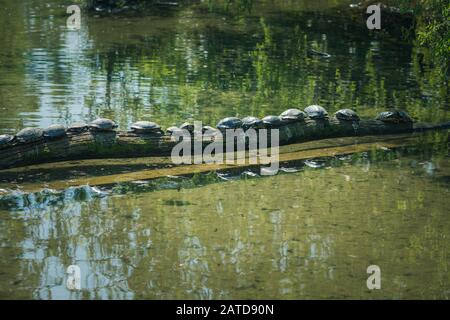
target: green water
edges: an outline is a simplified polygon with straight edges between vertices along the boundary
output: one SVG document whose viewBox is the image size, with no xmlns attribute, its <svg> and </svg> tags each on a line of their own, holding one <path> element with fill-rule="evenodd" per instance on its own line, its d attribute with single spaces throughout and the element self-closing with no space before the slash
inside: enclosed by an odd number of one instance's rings
<svg viewBox="0 0 450 320">
<path fill-rule="evenodd" d="M 375 156 L 366 161 L 358 161 L 264 178 L 242 179 L 154 191 L 107 192 L 105 196 L 70 197 L 70 189 L 62 199 L 49 203 L 35 199 L 0 208 L 0 298 L 162 299 L 167 298 L 215 299 L 226 298 L 275 298 L 298 299 L 327 298 L 415 298 L 448 299 L 450 295 L 449 222 L 448 216 L 450 166 L 447 137 L 438 142 L 386 157 Z M 438 70 L 418 62 L 419 47 L 385 36 L 377 36 L 342 19 L 336 11 L 340 1 L 320 1 L 316 3 L 280 1 L 255 1 L 252 8 L 209 7 L 205 4 L 182 6 L 170 10 L 112 17 L 82 14 L 81 31 L 66 30 L 66 6 L 58 1 L 18 1 L 4 0 L 0 9 L 0 133 L 12 133 L 25 126 L 44 126 L 81 120 L 87 121 L 102 116 L 114 118 L 123 130 L 136 119 L 150 119 L 167 126 L 193 119 L 214 125 L 221 117 L 277 114 L 289 107 L 319 103 L 331 111 L 350 106 L 363 117 L 370 117 L 390 106 L 400 106 L 420 121 L 448 121 L 448 83 L 442 82 Z M 69 291 L 65 285 L 67 267 L 73 263 L 81 267 L 82 291 Z M 366 286 L 366 267 L 379 264 L 382 274 L 382 289 L 370 291 Z M 310 48 L 328 52 L 332 56 L 328 59 L 307 55 Z M 21 190 L 19 183 L 10 186 L 10 190 Z"/>
<path fill-rule="evenodd" d="M 241 179 L 189 188 L 144 192 L 112 193 L 108 196 L 66 201 L 62 199 L 51 205 L 26 205 L 9 211 L 1 210 L 0 237 L 0 297 L 5 298 L 78 298 L 101 299 L 123 298 L 152 299 L 178 298 L 199 299 L 275 298 L 296 299 L 392 298 L 449 299 L 450 281 L 448 250 L 450 244 L 448 210 L 450 164 L 448 156 L 437 156 L 426 162 L 428 155 L 393 157 L 384 161 L 369 160 L 362 155 L 360 160 L 316 169 L 304 168 L 297 172 L 265 178 Z M 68 291 L 65 285 L 65 269 L 72 263 L 81 267 L 81 292 Z M 371 291 L 366 288 L 366 268 L 373 264 L 380 266 L 382 273 L 382 289 Z"/>
</svg>

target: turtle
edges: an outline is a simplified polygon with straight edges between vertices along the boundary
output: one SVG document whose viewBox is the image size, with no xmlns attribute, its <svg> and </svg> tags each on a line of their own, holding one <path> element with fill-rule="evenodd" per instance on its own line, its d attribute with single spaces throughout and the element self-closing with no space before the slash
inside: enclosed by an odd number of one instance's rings
<svg viewBox="0 0 450 320">
<path fill-rule="evenodd" d="M 40 140 L 43 136 L 43 130 L 40 128 L 33 128 L 29 127 L 23 129 L 17 133 L 15 137 L 19 142 L 23 143 L 27 143 L 34 142 Z"/>
<path fill-rule="evenodd" d="M 306 113 L 298 109 L 292 108 L 294 109 L 289 109 L 280 114 L 280 118 L 285 121 L 290 122 L 298 122 L 302 121 L 307 117 Z"/>
<path fill-rule="evenodd" d="M 0 148 L 8 146 L 12 144 L 15 138 L 14 136 L 6 134 L 2 135 L 0 135 Z"/>
<path fill-rule="evenodd" d="M 99 118 L 91 122 L 89 126 L 91 130 L 98 131 L 112 131 L 119 126 L 112 120 L 104 118 Z"/>
<path fill-rule="evenodd" d="M 217 123 L 217 128 L 222 131 L 229 129 L 237 129 L 242 127 L 242 120 L 236 117 L 228 117 L 219 121 L 218 125 Z"/>
<path fill-rule="evenodd" d="M 67 129 L 67 132 L 76 133 L 80 133 L 86 131 L 89 127 L 90 126 L 86 123 L 82 122 L 77 122 L 69 125 Z"/>
<path fill-rule="evenodd" d="M 310 105 L 304 109 L 309 118 L 314 119 L 324 119 L 328 117 L 328 114 L 326 110 L 322 107 L 318 105 Z"/>
<path fill-rule="evenodd" d="M 265 126 L 269 128 L 276 128 L 282 126 L 282 125 L 287 123 L 287 122 L 283 120 L 278 116 L 271 115 L 264 117 L 262 120 Z"/>
<path fill-rule="evenodd" d="M 187 130 L 188 132 L 193 133 L 194 131 L 194 126 L 193 124 L 188 122 L 183 122 L 185 123 L 181 124 L 179 128 L 183 130 Z"/>
<path fill-rule="evenodd" d="M 180 128 L 175 126 L 172 126 L 168 128 L 167 127 L 166 132 L 167 134 L 171 135 L 175 132 L 181 131 L 181 129 Z"/>
<path fill-rule="evenodd" d="M 137 121 L 131 125 L 131 130 L 136 133 L 153 133 L 164 134 L 164 132 L 162 131 L 160 126 L 154 122 L 148 121 Z"/>
<path fill-rule="evenodd" d="M 57 124 L 53 124 L 55 125 L 50 125 L 48 128 L 44 129 L 44 130 L 43 134 L 45 138 L 50 139 L 56 139 L 62 137 L 66 135 L 66 130 L 65 126 Z"/>
<path fill-rule="evenodd" d="M 377 115 L 376 120 L 377 120 L 388 123 L 412 123 L 414 122 L 412 118 L 404 111 L 398 110 L 393 110 L 389 111 L 386 111 L 382 112 Z"/>
<path fill-rule="evenodd" d="M 180 139 L 182 137 L 184 137 L 185 131 L 184 131 L 178 127 L 174 126 L 172 126 L 166 129 L 166 133 L 173 139 L 178 138 L 176 139 Z M 190 132 L 189 135 L 190 137 Z"/>
<path fill-rule="evenodd" d="M 345 108 L 347 109 L 342 109 L 338 110 L 335 114 L 335 117 L 340 120 L 351 121 L 359 121 L 360 119 L 356 112 L 351 109 Z"/>
<path fill-rule="evenodd" d="M 256 129 L 260 129 L 265 128 L 264 122 L 260 119 L 256 117 L 252 116 L 249 116 L 242 119 L 242 126 L 244 130 L 251 129 L 249 128 Z"/>
<path fill-rule="evenodd" d="M 215 135 L 218 131 L 219 130 L 215 128 L 210 126 L 203 126 L 202 129 L 202 134 L 213 135 Z"/>
</svg>

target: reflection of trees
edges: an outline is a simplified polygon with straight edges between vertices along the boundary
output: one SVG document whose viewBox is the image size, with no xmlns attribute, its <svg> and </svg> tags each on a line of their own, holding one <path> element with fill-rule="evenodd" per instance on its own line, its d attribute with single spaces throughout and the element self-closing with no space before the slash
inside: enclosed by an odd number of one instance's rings
<svg viewBox="0 0 450 320">
<path fill-rule="evenodd" d="M 23 48 L 29 46 L 29 40 L 26 36 L 27 22 L 27 17 L 24 4 L 9 0 L 2 1 L 2 11 L 0 14 L 0 38 L 2 42 L 2 47 L 0 55 L 0 111 L 3 115 L 0 119 L 0 128 L 5 132 L 13 132 L 21 125 L 17 115 L 18 110 L 28 112 L 34 110 L 35 106 L 31 98 L 27 96 L 27 89 L 21 86 L 24 81 L 25 74 Z M 18 97 L 22 98 L 18 101 Z"/>
<path fill-rule="evenodd" d="M 1 213 L 0 232 L 0 254 L 3 258 L 0 264 L 0 295 L 31 297 L 44 298 L 230 298 L 368 297 L 365 290 L 365 270 L 370 263 L 382 266 L 385 291 L 380 297 L 399 298 L 433 298 L 446 297 L 448 284 L 448 260 L 446 256 L 448 222 L 445 218 L 447 203 L 445 178 L 448 173 L 446 135 L 436 136 L 430 134 L 431 141 L 441 142 L 438 147 L 425 138 L 420 153 L 413 149 L 402 151 L 400 160 L 395 160 L 395 153 L 382 151 L 353 155 L 352 166 L 335 160 L 334 168 L 308 169 L 296 174 L 211 184 L 191 189 L 168 190 L 91 199 L 81 202 L 69 200 L 53 205 Z M 82 292 L 70 294 L 64 287 L 64 272 L 69 264 L 78 264 L 82 270 Z M 430 162 L 437 170 L 429 171 Z"/>
<path fill-rule="evenodd" d="M 44 30 L 46 35 L 44 43 L 38 33 L 33 33 L 27 38 L 4 36 L 9 48 L 19 47 L 26 55 L 17 55 L 17 51 L 1 55 L 4 60 L 1 65 L 12 65 L 16 68 L 11 79 L 18 76 L 25 79 L 13 87 L 23 91 L 11 97 L 6 86 L 0 86 L 1 103 L 11 105 L 26 104 L 26 107 L 8 108 L 8 122 L 19 117 L 42 124 L 91 118 L 99 115 L 115 118 L 123 127 L 136 118 L 152 118 L 166 126 L 178 123 L 188 118 L 196 118 L 213 125 L 220 118 L 235 114 L 242 116 L 252 114 L 260 116 L 277 113 L 291 106 L 303 106 L 315 102 L 321 103 L 332 111 L 342 107 L 353 107 L 365 116 L 371 116 L 388 106 L 397 106 L 408 110 L 418 119 L 432 121 L 446 118 L 446 110 L 442 107 L 448 104 L 448 87 L 439 76 L 439 72 L 419 62 L 418 48 L 368 36 L 366 31 L 355 30 L 349 33 L 350 24 L 341 24 L 332 13 L 311 8 L 296 7 L 296 11 L 287 11 L 294 3 L 249 3 L 251 11 L 230 9 L 222 13 L 213 8 L 211 13 L 205 13 L 202 5 L 185 6 L 166 17 L 157 16 L 129 18 L 86 17 L 79 33 L 68 32 L 61 28 L 50 28 L 55 24 L 65 24 L 62 16 L 50 24 L 36 13 L 46 14 L 45 8 L 33 9 L 34 2 L 30 1 L 20 6 L 16 3 L 6 4 L 27 22 L 19 25 L 19 19 L 12 21 L 8 32 L 24 35 L 25 31 Z M 329 60 L 307 54 L 310 48 L 333 54 Z M 283 15 L 269 14 L 278 5 Z M 332 7 L 338 3 L 329 1 L 319 6 Z M 25 95 L 26 103 L 17 100 Z"/>
</svg>

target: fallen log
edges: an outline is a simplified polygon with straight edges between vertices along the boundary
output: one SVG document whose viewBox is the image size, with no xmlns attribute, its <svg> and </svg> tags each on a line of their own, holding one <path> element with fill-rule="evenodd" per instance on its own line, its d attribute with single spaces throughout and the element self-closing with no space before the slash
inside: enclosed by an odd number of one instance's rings
<svg viewBox="0 0 450 320">
<path fill-rule="evenodd" d="M 0 150 L 0 169 L 5 169 L 37 164 L 71 160 L 115 158 L 128 158 L 154 156 L 169 156 L 173 148 L 178 142 L 173 140 L 169 135 L 143 134 L 121 131 L 86 131 L 78 134 L 69 133 L 64 137 L 53 140 L 41 138 L 40 140 L 28 143 L 15 143 Z M 279 144 L 284 145 L 327 138 L 335 138 L 339 137 L 394 134 L 450 129 L 450 122 L 434 124 L 424 123 L 388 123 L 376 120 L 363 120 L 356 122 L 339 120 L 335 118 L 315 120 L 309 118 L 304 121 L 282 125 L 279 129 Z M 203 149 L 213 141 L 225 142 L 223 137 L 203 137 Z"/>
<path fill-rule="evenodd" d="M 112 186 L 118 183 L 125 183 L 135 181 L 145 181 L 172 176 L 190 177 L 195 174 L 212 172 L 237 173 L 247 170 L 257 170 L 266 165 L 261 163 L 251 164 L 247 162 L 242 164 L 203 164 L 173 165 L 170 157 L 141 157 L 130 159 L 97 159 L 66 161 L 55 163 L 48 163 L 8 169 L 0 170 L 0 190 L 7 190 L 14 186 L 24 192 L 35 192 L 46 188 L 61 190 L 82 185 L 99 186 Z M 301 167 L 304 160 L 340 156 L 376 150 L 394 150 L 400 148 L 413 146 L 428 147 L 437 143 L 448 143 L 448 134 L 415 134 L 405 133 L 392 135 L 336 138 L 313 141 L 287 145 L 280 147 L 279 163 L 280 167 Z"/>
</svg>

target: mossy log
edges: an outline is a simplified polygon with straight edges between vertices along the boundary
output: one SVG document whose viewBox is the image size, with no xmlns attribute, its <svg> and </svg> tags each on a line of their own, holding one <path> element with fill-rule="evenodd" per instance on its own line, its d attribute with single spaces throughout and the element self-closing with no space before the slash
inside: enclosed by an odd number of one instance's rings
<svg viewBox="0 0 450 320">
<path fill-rule="evenodd" d="M 205 174 L 209 172 L 225 173 L 237 175 L 247 170 L 260 170 L 262 166 L 267 166 L 259 161 L 253 164 L 248 162 L 232 164 L 223 163 L 174 165 L 169 157 L 154 157 L 95 159 L 63 161 L 55 163 L 46 163 L 8 169 L 0 170 L 0 195 L 13 186 L 19 184 L 21 192 L 40 192 L 43 187 L 55 190 L 61 190 L 71 187 L 86 185 L 92 186 L 109 187 L 122 183 L 135 182 L 139 184 L 145 181 L 169 177 L 182 177 L 189 178 L 197 174 Z M 278 162 L 280 167 L 302 167 L 305 160 L 311 159 L 341 156 L 362 152 L 371 152 L 377 150 L 394 150 L 407 147 L 429 148 L 436 143 L 449 141 L 447 133 L 440 134 L 438 140 L 435 132 L 423 133 L 414 134 L 408 133 L 389 135 L 331 138 L 280 146 Z"/>
<path fill-rule="evenodd" d="M 21 166 L 60 161 L 109 158 L 125 158 L 149 156 L 169 156 L 173 148 L 178 142 L 173 140 L 167 135 L 139 134 L 121 131 L 97 132 L 92 130 L 77 134 L 68 133 L 65 137 L 54 140 L 43 139 L 30 143 L 17 143 L 0 150 L 0 169 L 12 168 Z M 326 138 L 403 133 L 421 131 L 446 129 L 450 128 L 450 122 L 434 124 L 419 123 L 415 124 L 409 123 L 386 123 L 375 120 L 362 120 L 358 123 L 331 118 L 326 120 L 317 120 L 307 119 L 306 121 L 288 124 L 279 128 L 279 145 L 284 145 Z M 203 137 L 203 148 L 215 139 L 224 142 L 221 138 Z"/>
</svg>

